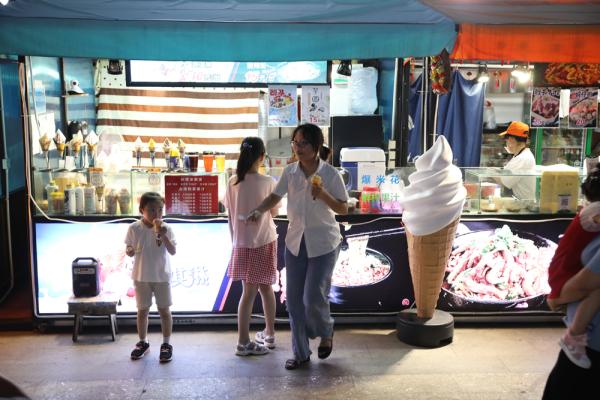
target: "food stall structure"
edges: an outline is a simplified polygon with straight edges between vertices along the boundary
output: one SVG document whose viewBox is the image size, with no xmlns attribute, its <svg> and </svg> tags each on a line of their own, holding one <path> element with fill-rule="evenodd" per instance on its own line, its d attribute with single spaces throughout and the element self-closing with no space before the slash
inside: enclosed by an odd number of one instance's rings
<svg viewBox="0 0 600 400">
<path fill-rule="evenodd" d="M 540 214 L 540 202 L 518 203 L 515 199 L 504 197 L 498 186 L 488 182 L 507 173 L 489 169 L 465 170 L 465 185 L 470 195 L 461 218 L 437 307 L 451 312 L 457 317 L 474 318 L 555 318 L 559 315 L 548 310 L 544 298 L 549 289 L 547 285 L 547 267 L 561 235 L 573 217 L 573 210 L 567 207 L 577 204 L 577 191 L 562 210 L 552 209 Z M 66 215 L 60 210 L 48 216 L 41 196 L 38 211 L 33 217 L 35 312 L 40 321 L 55 321 L 67 316 L 67 300 L 72 293 L 71 265 L 77 257 L 94 257 L 102 264 L 100 279 L 104 289 L 121 295 L 120 317 L 134 316 L 135 302 L 130 276 L 132 260 L 125 255 L 123 242 L 128 224 L 136 219 L 140 192 L 154 188 L 168 198 L 173 197 L 165 183 L 169 177 L 179 176 L 182 180 L 215 176 L 222 187 L 226 173 L 188 173 L 127 171 L 115 175 L 103 174 L 104 193 L 111 193 L 110 188 L 120 188 L 117 192 L 134 194 L 115 201 L 119 205 L 109 209 L 107 203 L 88 215 Z M 331 291 L 332 311 L 339 321 L 367 321 L 391 319 L 401 310 L 411 307 L 414 302 L 405 234 L 396 200 L 397 193 L 379 191 L 361 199 L 361 204 L 350 215 L 337 217 L 342 225 L 342 250 L 334 272 Z M 173 312 L 178 323 L 200 323 L 215 319 L 234 320 L 242 286 L 225 276 L 231 249 L 226 215 L 218 212 L 201 215 L 168 212 L 165 220 L 171 223 L 178 242 L 177 255 L 172 258 Z M 278 235 L 278 268 L 281 274 L 275 286 L 278 317 L 285 317 L 284 245 L 287 221 L 284 215 L 276 219 Z M 388 180 L 404 180 L 411 170 L 388 170 Z M 89 171 L 68 172 L 70 180 L 89 180 Z M 48 170 L 34 173 L 35 184 L 39 186 Z M 542 173 L 528 176 L 542 186 Z M 582 176 L 575 172 L 575 179 L 578 183 Z M 65 171 L 53 171 L 58 178 Z M 212 195 L 221 197 L 218 189 Z"/>
</svg>

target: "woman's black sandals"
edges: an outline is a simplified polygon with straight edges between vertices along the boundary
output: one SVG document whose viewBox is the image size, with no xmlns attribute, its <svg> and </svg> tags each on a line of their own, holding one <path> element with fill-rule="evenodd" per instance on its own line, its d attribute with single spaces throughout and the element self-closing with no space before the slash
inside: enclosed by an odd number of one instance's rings
<svg viewBox="0 0 600 400">
<path fill-rule="evenodd" d="M 325 359 L 329 357 L 332 352 L 333 346 L 333 333 L 329 341 L 331 345 L 327 346 L 319 346 L 318 349 L 318 357 L 321 359 Z"/>
<path fill-rule="evenodd" d="M 297 369 L 303 365 L 308 363 L 310 361 L 310 357 L 304 360 L 292 359 L 290 359 L 286 360 L 285 365 L 285 369 L 289 370 L 293 370 Z"/>
</svg>

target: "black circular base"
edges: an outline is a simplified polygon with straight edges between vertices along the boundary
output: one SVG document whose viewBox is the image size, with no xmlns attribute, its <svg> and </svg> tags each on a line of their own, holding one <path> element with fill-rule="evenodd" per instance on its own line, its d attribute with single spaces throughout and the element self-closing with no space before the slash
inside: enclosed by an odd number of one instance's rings
<svg viewBox="0 0 600 400">
<path fill-rule="evenodd" d="M 399 340 L 407 344 L 416 346 L 433 348 L 434 347 L 440 347 L 451 343 L 453 338 L 454 322 L 452 315 L 446 312 L 436 309 L 432 318 L 428 319 L 424 319 L 417 317 L 417 309 L 409 309 L 399 313 L 397 319 L 397 336 Z"/>
</svg>

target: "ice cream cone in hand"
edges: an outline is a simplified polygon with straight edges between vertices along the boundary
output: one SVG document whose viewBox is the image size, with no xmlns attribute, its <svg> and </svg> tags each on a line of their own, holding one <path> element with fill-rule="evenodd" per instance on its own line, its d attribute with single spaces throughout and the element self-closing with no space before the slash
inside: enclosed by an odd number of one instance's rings
<svg viewBox="0 0 600 400">
<path fill-rule="evenodd" d="M 162 224 L 162 220 L 158 219 L 155 219 L 153 222 L 153 229 L 156 235 L 156 240 L 157 246 L 160 246 L 162 243 L 161 236 Z"/>
<path fill-rule="evenodd" d="M 406 228 L 406 233 L 411 274 L 417 308 L 417 316 L 420 318 L 431 318 L 434 314 L 443 280 L 446 266 L 451 250 L 453 241 L 458 223 L 458 218 L 438 231 L 428 235 L 414 235 Z"/>
<path fill-rule="evenodd" d="M 312 176 L 311 181 L 312 186 L 315 187 L 321 186 L 322 182 L 322 178 L 318 175 L 317 176 L 316 174 Z M 317 198 L 313 196 L 313 200 L 315 200 Z"/>
</svg>

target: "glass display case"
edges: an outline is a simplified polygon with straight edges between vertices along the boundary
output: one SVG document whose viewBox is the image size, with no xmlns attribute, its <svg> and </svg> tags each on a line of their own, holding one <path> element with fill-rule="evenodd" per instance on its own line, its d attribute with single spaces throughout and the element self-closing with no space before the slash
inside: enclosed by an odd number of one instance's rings
<svg viewBox="0 0 600 400">
<path fill-rule="evenodd" d="M 518 213 L 541 214 L 575 213 L 580 205 L 580 185 L 585 177 L 581 169 L 564 166 L 551 166 L 549 167 L 541 167 L 531 172 L 524 172 L 520 173 L 498 168 L 482 168 L 464 169 L 464 185 L 467 191 L 467 197 L 464 208 L 464 213 L 486 213 L 513 214 Z M 508 186 L 514 187 L 516 181 L 532 187 L 535 196 L 531 198 L 518 198 Z"/>
<path fill-rule="evenodd" d="M 501 125 L 494 129 L 484 129 L 482 137 L 480 164 L 481 167 L 503 167 L 508 161 L 511 155 L 504 150 L 505 145 L 505 141 L 502 137 L 498 136 L 499 133 L 504 131 L 507 129 L 507 125 Z"/>
<path fill-rule="evenodd" d="M 201 176 L 216 176 L 217 197 L 220 202 L 224 198 L 227 181 L 229 176 L 228 172 L 199 173 L 181 173 L 165 171 L 158 169 L 131 170 L 112 172 L 106 172 L 101 168 L 90 168 L 75 170 L 58 169 L 52 170 L 33 170 L 33 193 L 36 206 L 36 213 L 41 216 L 42 212 L 52 216 L 84 216 L 97 215 L 112 216 L 116 215 L 129 216 L 138 216 L 140 196 L 145 192 L 154 191 L 166 197 L 165 182 L 166 176 L 173 176 L 186 178 Z M 186 188 L 184 191 L 193 191 Z"/>
<path fill-rule="evenodd" d="M 567 129 L 561 121 L 561 127 L 557 129 L 538 129 L 538 138 L 540 135 L 539 131 L 541 131 L 541 140 L 538 160 L 541 156 L 541 162 L 537 162 L 543 165 L 564 164 L 580 168 L 583 164 L 583 158 L 589 153 L 588 149 L 586 129 Z"/>
</svg>

